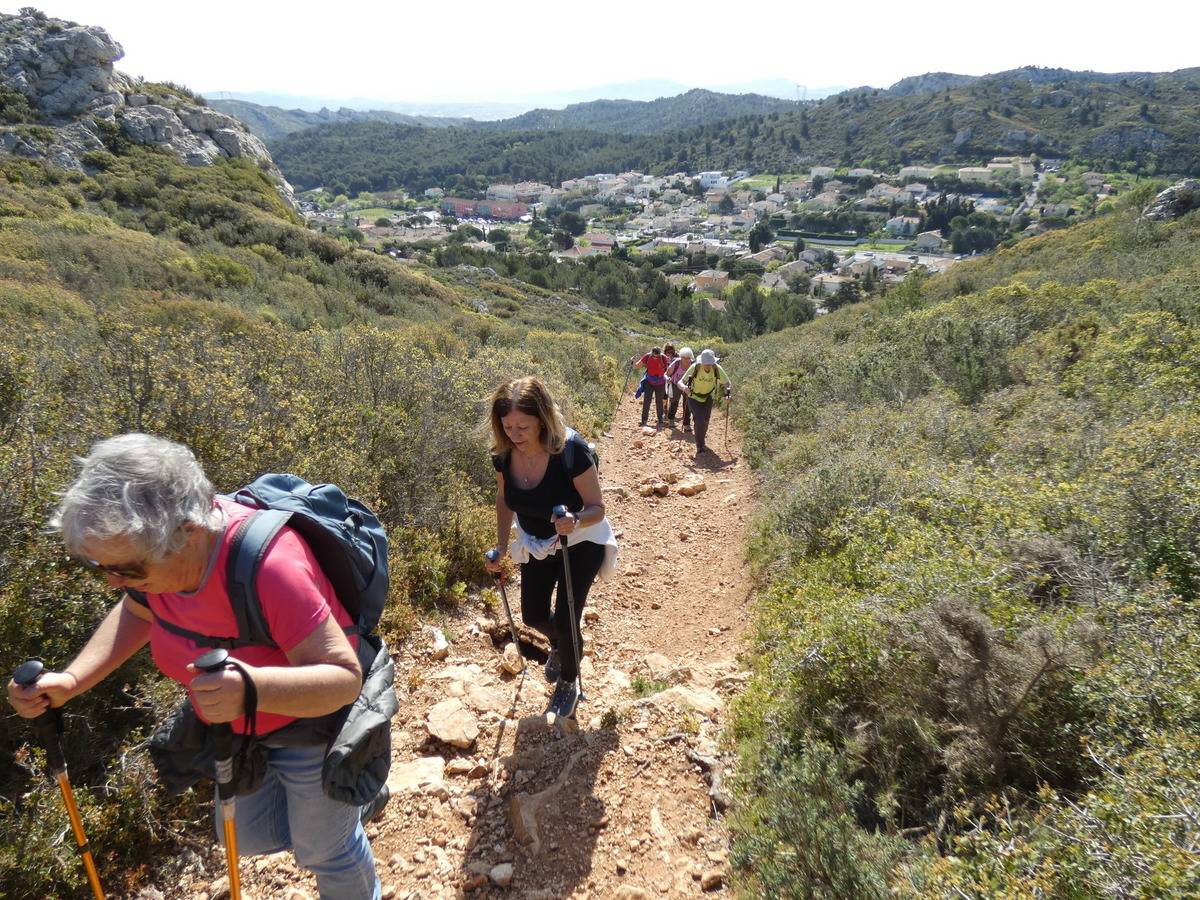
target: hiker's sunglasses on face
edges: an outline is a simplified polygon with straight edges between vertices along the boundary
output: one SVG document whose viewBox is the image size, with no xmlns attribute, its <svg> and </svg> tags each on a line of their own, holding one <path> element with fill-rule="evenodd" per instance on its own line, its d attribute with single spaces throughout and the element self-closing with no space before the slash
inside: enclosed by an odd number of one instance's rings
<svg viewBox="0 0 1200 900">
<path fill-rule="evenodd" d="M 111 575 L 130 580 L 138 580 L 146 577 L 146 562 L 110 565 L 100 563 L 94 560 L 80 557 L 77 561 L 88 569 L 97 573 Z"/>
</svg>

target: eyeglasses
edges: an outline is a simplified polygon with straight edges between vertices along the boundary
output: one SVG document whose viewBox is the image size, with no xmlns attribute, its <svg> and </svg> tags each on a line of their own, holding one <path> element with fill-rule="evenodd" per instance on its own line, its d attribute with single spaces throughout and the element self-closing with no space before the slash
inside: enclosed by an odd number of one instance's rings
<svg viewBox="0 0 1200 900">
<path fill-rule="evenodd" d="M 146 577 L 146 562 L 109 565 L 85 558 L 77 558 L 79 563 L 90 570 L 100 573 L 112 575 L 122 578 L 133 580 L 139 580 Z"/>
</svg>

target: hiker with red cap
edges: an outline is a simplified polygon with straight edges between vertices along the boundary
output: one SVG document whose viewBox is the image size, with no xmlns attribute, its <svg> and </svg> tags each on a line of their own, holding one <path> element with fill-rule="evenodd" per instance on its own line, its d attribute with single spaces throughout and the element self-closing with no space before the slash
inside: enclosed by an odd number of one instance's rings
<svg viewBox="0 0 1200 900">
<path fill-rule="evenodd" d="M 646 427 L 652 396 L 655 402 L 657 418 L 657 422 L 660 426 L 664 420 L 664 409 L 667 360 L 660 347 L 655 346 L 649 353 L 645 354 L 634 364 L 634 368 L 644 368 L 643 387 L 641 425 Z"/>
</svg>

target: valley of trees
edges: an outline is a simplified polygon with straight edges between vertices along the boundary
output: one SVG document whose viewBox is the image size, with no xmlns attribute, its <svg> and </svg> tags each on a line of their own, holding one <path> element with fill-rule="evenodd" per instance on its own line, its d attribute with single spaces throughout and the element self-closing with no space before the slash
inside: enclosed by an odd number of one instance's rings
<svg viewBox="0 0 1200 900">
<path fill-rule="evenodd" d="M 549 131 L 513 129 L 509 120 L 488 128 L 425 128 L 369 122 L 322 126 L 290 135 L 270 144 L 274 157 L 291 182 L 305 189 L 323 185 L 335 194 L 403 188 L 415 193 L 436 186 L 452 191 L 459 177 L 516 181 L 529 179 L 553 183 L 595 172 L 637 169 L 657 174 L 708 169 L 792 172 L 802 160 L 891 168 L 914 162 L 970 162 L 1005 153 L 1034 153 L 1091 161 L 1102 170 L 1128 169 L 1146 174 L 1200 172 L 1200 74 L 1193 70 L 1112 80 L 1086 80 L 1085 73 L 1056 73 L 1051 70 L 1020 70 L 931 93 L 895 94 L 880 90 L 850 91 L 790 110 L 740 116 L 648 134 L 627 134 L 605 129 L 603 115 L 557 117 L 570 128 Z"/>
</svg>

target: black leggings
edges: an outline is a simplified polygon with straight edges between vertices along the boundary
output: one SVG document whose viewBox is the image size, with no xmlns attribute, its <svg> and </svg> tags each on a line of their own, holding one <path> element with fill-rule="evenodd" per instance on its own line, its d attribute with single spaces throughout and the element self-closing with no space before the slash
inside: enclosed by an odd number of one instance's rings
<svg viewBox="0 0 1200 900">
<path fill-rule="evenodd" d="M 698 401 L 693 398 L 689 398 L 689 405 L 692 413 L 697 450 L 706 449 L 706 438 L 713 409 L 713 401 L 703 402 Z"/>
<path fill-rule="evenodd" d="M 682 424 L 685 429 L 690 426 L 691 414 L 691 409 L 687 399 L 683 397 L 682 392 L 677 384 L 675 385 L 668 407 L 668 419 L 675 420 L 681 399 L 683 400 L 683 420 Z"/>
<path fill-rule="evenodd" d="M 641 425 L 646 425 L 651 401 L 653 399 L 655 403 L 657 420 L 661 422 L 664 414 L 665 382 L 655 385 L 647 381 L 642 399 Z"/>
<path fill-rule="evenodd" d="M 560 653 L 562 678 L 573 682 L 578 674 L 578 662 L 575 658 L 571 630 L 573 625 L 582 652 L 582 637 L 579 633 L 579 623 L 587 596 L 605 558 L 605 545 L 584 541 L 569 548 L 574 603 L 575 621 L 571 624 L 567 609 L 564 573 L 560 549 L 542 560 L 532 559 L 521 565 L 521 610 L 524 623 L 547 636 Z M 551 616 L 551 597 L 557 584 L 556 609 Z"/>
</svg>

